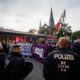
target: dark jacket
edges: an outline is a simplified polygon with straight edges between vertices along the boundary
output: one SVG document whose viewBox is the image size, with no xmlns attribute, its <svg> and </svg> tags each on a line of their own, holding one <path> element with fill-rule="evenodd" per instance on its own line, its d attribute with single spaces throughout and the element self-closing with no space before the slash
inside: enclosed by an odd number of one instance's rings
<svg viewBox="0 0 80 80">
<path fill-rule="evenodd" d="M 74 43 L 70 45 L 72 46 L 70 47 L 74 47 L 72 48 L 71 49 L 71 50 L 79 54 L 80 56 L 80 44 L 78 43 Z"/>
<path fill-rule="evenodd" d="M 10 53 L 12 54 L 8 56 L 5 61 L 6 65 L 5 68 L 6 66 L 6 71 L 5 69 L 6 72 L 5 77 L 6 79 L 4 80 L 21 80 L 25 77 L 22 76 L 24 76 L 27 69 L 26 70 L 26 65 L 21 55 L 19 54 L 21 53 Z"/>
<path fill-rule="evenodd" d="M 59 49 L 61 48 L 57 49 L 54 51 L 50 53 L 49 54 L 46 59 L 44 63 L 43 70 L 43 76 L 44 76 L 46 80 L 80 80 L 80 75 L 79 77 L 80 73 L 80 56 L 76 53 L 73 52 L 66 49 Z"/>
<path fill-rule="evenodd" d="M 9 46 L 6 44 L 2 43 L 3 49 L 4 52 L 7 53 L 9 52 Z"/>
<path fill-rule="evenodd" d="M 0 79 L 3 80 L 4 80 L 5 66 L 4 68 L 5 64 L 6 52 L 5 54 L 3 50 L 0 50 Z"/>
</svg>

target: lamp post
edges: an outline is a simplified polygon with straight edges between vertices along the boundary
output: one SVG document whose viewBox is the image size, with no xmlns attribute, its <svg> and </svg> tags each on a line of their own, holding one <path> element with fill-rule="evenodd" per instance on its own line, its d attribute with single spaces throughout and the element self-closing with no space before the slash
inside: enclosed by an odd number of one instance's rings
<svg viewBox="0 0 80 80">
<path fill-rule="evenodd" d="M 47 31 L 46 33 L 45 31 L 45 41 L 46 39 Z"/>
</svg>

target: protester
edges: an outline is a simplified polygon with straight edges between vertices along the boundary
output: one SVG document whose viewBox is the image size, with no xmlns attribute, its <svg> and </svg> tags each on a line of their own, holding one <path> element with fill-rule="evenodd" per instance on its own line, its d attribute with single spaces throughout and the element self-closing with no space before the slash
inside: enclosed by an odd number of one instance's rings
<svg viewBox="0 0 80 80">
<path fill-rule="evenodd" d="M 5 63 L 3 62 L 5 62 L 5 58 L 6 56 L 3 50 L 3 47 L 0 41 L 0 79 L 3 80 L 4 80 L 4 67 Z"/>
<path fill-rule="evenodd" d="M 1 41 L 0 44 L 0 52 L 3 52 L 3 47 Z"/>
<path fill-rule="evenodd" d="M 75 52 L 79 54 L 80 56 L 80 43 L 79 42 L 75 42 L 71 44 L 70 49 Z"/>
<path fill-rule="evenodd" d="M 5 40 L 2 41 L 3 51 L 6 53 L 10 52 L 9 51 L 9 46 L 7 45 Z"/>
<path fill-rule="evenodd" d="M 9 47 L 9 53 L 12 53 L 12 48 L 14 44 L 13 42 Z"/>
<path fill-rule="evenodd" d="M 67 48 L 69 44 L 68 40 L 64 37 L 61 37 L 58 42 L 57 45 L 59 48 L 60 49 L 57 49 L 50 53 L 49 54 L 46 59 L 43 66 L 43 75 L 46 80 L 80 80 L 80 76 L 79 78 L 80 72 L 80 57 L 77 53 L 73 52 L 68 49 Z"/>
<path fill-rule="evenodd" d="M 6 60 L 5 61 L 5 72 L 6 70 L 5 76 L 5 80 L 22 80 L 23 79 L 32 71 L 33 67 L 32 63 L 28 62 L 25 62 L 25 61 L 22 57 L 20 53 L 21 52 L 20 45 L 13 45 L 12 51 L 11 55 L 7 56 Z"/>
<path fill-rule="evenodd" d="M 39 38 L 39 40 L 38 44 L 40 45 L 44 45 L 45 43 L 45 39 L 43 38 Z"/>
</svg>

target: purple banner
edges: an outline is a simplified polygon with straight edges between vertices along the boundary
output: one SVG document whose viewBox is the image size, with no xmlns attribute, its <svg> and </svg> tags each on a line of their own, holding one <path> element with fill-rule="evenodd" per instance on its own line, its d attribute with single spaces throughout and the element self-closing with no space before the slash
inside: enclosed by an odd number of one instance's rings
<svg viewBox="0 0 80 80">
<path fill-rule="evenodd" d="M 34 44 L 33 47 L 33 57 L 37 60 L 41 62 L 43 62 L 43 61 L 47 54 L 47 51 L 48 47 L 52 46 L 50 45 L 44 45 Z"/>
</svg>

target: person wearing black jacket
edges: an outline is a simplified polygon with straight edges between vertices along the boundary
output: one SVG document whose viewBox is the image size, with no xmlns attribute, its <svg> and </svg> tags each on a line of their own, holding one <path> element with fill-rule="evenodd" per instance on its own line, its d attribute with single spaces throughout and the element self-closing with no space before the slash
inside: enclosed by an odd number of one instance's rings
<svg viewBox="0 0 80 80">
<path fill-rule="evenodd" d="M 0 43 L 0 79 L 3 80 L 4 80 L 4 74 L 5 72 L 4 67 L 5 63 L 6 53 L 4 53 L 3 48 L 1 42 Z"/>
<path fill-rule="evenodd" d="M 5 60 L 5 65 L 6 63 L 5 68 L 5 72 L 6 70 L 5 76 L 5 80 L 22 80 L 23 79 L 32 71 L 33 67 L 32 63 L 28 62 L 25 62 L 20 53 L 21 52 L 20 45 L 13 45 L 12 51 L 11 55 L 7 56 Z"/>
<path fill-rule="evenodd" d="M 60 38 L 58 42 L 58 47 L 60 47 L 50 53 L 49 54 L 46 59 L 43 66 L 43 75 L 46 80 L 80 80 L 80 56 L 78 54 L 67 49 L 65 48 L 67 48 L 69 44 L 68 45 L 68 41 L 65 37 L 61 37 L 63 38 Z"/>
<path fill-rule="evenodd" d="M 7 53 L 9 52 L 9 47 L 6 43 L 4 39 L 2 42 L 3 50 L 6 54 Z"/>
</svg>

